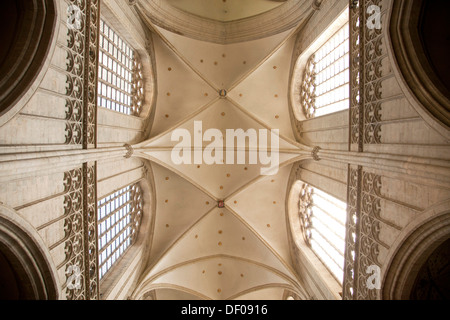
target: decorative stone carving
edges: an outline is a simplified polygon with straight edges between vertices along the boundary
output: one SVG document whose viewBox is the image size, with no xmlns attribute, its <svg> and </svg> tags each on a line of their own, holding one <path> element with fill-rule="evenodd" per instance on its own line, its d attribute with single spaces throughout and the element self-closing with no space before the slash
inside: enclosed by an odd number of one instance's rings
<svg viewBox="0 0 450 320">
<path fill-rule="evenodd" d="M 98 42 L 99 8 L 99 0 L 70 0 L 70 4 L 76 6 L 80 9 L 80 14 L 76 16 L 81 19 L 77 27 L 68 28 L 66 67 L 67 76 L 66 79 L 66 144 L 78 144 L 82 145 L 84 150 L 96 144 L 96 119 L 97 97 Z"/>
<path fill-rule="evenodd" d="M 84 204 L 83 208 L 84 222 L 84 236 L 85 246 L 84 250 L 85 264 L 86 294 L 88 300 L 98 300 L 99 295 L 98 290 L 98 249 L 97 216 L 96 173 L 96 165 L 90 166 L 86 163 L 83 164 L 84 184 L 83 190 L 84 194 Z"/>
<path fill-rule="evenodd" d="M 380 246 L 389 250 L 389 246 L 380 240 L 380 232 L 383 224 L 388 224 L 398 229 L 398 227 L 388 222 L 381 218 L 381 195 L 382 181 L 380 176 L 373 173 L 365 172 L 362 167 L 354 167 L 349 165 L 347 216 L 347 227 L 345 261 L 343 291 L 343 299 L 371 300 L 378 300 L 381 298 L 379 289 L 369 287 L 368 282 L 371 274 L 367 273 L 368 267 L 374 267 L 381 268 L 381 264 L 379 260 Z"/>
<path fill-rule="evenodd" d="M 134 51 L 132 66 L 131 99 L 131 113 L 134 115 L 139 116 L 145 99 L 144 88 L 143 67 L 139 55 Z"/>
<path fill-rule="evenodd" d="M 364 148 L 364 144 L 381 144 L 381 109 L 382 89 L 382 60 L 384 56 L 382 48 L 383 39 L 382 29 L 378 28 L 368 28 L 367 21 L 371 18 L 367 12 L 368 7 L 375 5 L 381 8 L 381 0 L 371 0 L 369 1 L 350 1 L 350 91 L 350 147 L 351 151 L 363 152 Z"/>
<path fill-rule="evenodd" d="M 134 151 L 133 147 L 129 144 L 125 144 L 124 146 L 127 150 L 127 152 L 125 156 L 124 157 L 128 159 L 131 158 L 132 154 L 133 156 Z"/>
<path fill-rule="evenodd" d="M 143 212 L 143 200 L 142 189 L 138 184 L 134 184 L 131 188 L 131 197 L 132 201 L 131 203 L 132 207 L 130 211 L 131 219 L 131 244 L 134 244 L 138 235 L 142 218 Z"/>
<path fill-rule="evenodd" d="M 350 300 L 354 299 L 357 286 L 356 279 L 356 273 L 357 267 L 356 263 L 357 243 L 357 224 L 359 220 L 359 214 L 358 191 L 360 188 L 361 181 L 360 180 L 362 168 L 360 167 L 354 167 L 349 165 L 348 182 L 347 209 L 346 240 L 345 260 L 344 267 L 343 295 L 343 299 Z"/>
<path fill-rule="evenodd" d="M 298 202 L 299 209 L 300 223 L 301 229 L 305 242 L 309 246 L 311 246 L 311 233 L 312 221 L 311 223 L 312 213 L 313 199 L 312 197 L 314 190 L 313 188 L 306 184 L 303 184 L 299 196 L 299 204 Z"/>
<path fill-rule="evenodd" d="M 319 161 L 321 160 L 318 154 L 321 149 L 321 148 L 317 146 L 313 148 L 312 152 L 312 156 L 315 161 Z"/>
<path fill-rule="evenodd" d="M 313 54 L 309 59 L 305 68 L 301 90 L 301 103 L 305 117 L 308 119 L 314 118 L 316 110 L 315 103 L 315 96 L 316 98 L 315 91 L 316 87 L 315 86 L 315 79 L 316 75 L 315 68 L 315 57 Z"/>
<path fill-rule="evenodd" d="M 64 285 L 67 300 L 85 300 L 98 299 L 98 282 L 97 241 L 96 176 L 96 171 L 95 166 L 90 166 L 86 163 L 81 167 L 64 173 L 64 229 L 65 235 L 64 239 L 65 259 L 57 268 L 65 267 L 66 281 Z"/>
</svg>

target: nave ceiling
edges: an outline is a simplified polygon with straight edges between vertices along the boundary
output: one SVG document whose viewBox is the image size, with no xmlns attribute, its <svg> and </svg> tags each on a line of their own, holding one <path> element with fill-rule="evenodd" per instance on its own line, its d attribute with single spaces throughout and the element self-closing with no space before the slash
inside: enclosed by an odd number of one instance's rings
<svg viewBox="0 0 450 320">
<path fill-rule="evenodd" d="M 256 299 L 282 299 L 286 289 L 300 295 L 304 293 L 291 262 L 285 206 L 287 184 L 293 162 L 311 157 L 311 149 L 296 142 L 292 130 L 288 106 L 289 76 L 296 35 L 302 23 L 268 36 L 259 36 L 252 40 L 227 43 L 200 40 L 157 25 L 146 10 L 151 1 L 139 1 L 135 8 L 151 31 L 156 69 L 157 94 L 155 114 L 149 139 L 133 146 L 135 155 L 151 160 L 154 178 L 156 210 L 149 262 L 134 294 L 141 295 L 151 290 L 167 298 L 186 296 L 207 299 L 251 298 Z M 219 129 L 225 138 L 226 129 L 279 130 L 279 170 L 273 175 L 261 175 L 263 164 L 248 164 L 249 146 L 238 146 L 236 150 L 245 150 L 246 164 L 216 164 L 196 163 L 175 165 L 171 158 L 172 150 L 180 142 L 171 140 L 172 134 L 181 129 L 187 130 L 192 138 L 210 129 Z M 261 12 L 283 7 L 283 2 L 259 1 L 247 1 L 242 14 L 262 16 Z M 168 1 L 176 10 L 201 15 L 202 0 L 191 4 L 186 1 Z M 225 5 L 235 9 L 240 5 L 236 1 L 216 1 L 218 10 Z M 207 18 L 216 21 L 225 20 L 209 8 Z M 211 142 L 202 140 L 202 150 Z M 194 121 L 201 121 L 201 128 L 194 125 Z M 308 1 L 309 8 L 304 16 L 313 11 Z M 224 202 L 224 208 L 219 208 L 219 200 Z M 195 151 L 193 141 L 189 150 Z"/>
</svg>

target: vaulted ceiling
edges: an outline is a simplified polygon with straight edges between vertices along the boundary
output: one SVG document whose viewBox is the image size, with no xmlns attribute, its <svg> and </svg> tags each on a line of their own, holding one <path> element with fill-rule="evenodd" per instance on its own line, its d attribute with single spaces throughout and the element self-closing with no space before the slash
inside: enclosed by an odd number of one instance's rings
<svg viewBox="0 0 450 320">
<path fill-rule="evenodd" d="M 144 20 L 153 32 L 153 44 L 156 63 L 157 87 L 158 92 L 155 115 L 150 139 L 135 146 L 135 153 L 152 161 L 156 196 L 156 212 L 149 264 L 138 289 L 142 291 L 156 290 L 158 298 L 247 299 L 281 299 L 286 288 L 299 294 L 303 291 L 294 270 L 290 254 L 285 207 L 286 189 L 292 163 L 310 156 L 310 149 L 296 142 L 292 130 L 289 115 L 288 93 L 291 58 L 300 21 L 295 26 L 268 36 L 256 37 L 252 40 L 227 43 L 200 40 L 158 26 L 146 10 L 144 0 L 144 5 L 138 6 Z M 203 134 L 209 128 L 219 129 L 225 138 L 225 129 L 256 129 L 279 129 L 279 171 L 273 175 L 261 175 L 261 164 L 225 164 L 174 164 L 171 158 L 172 151 L 179 142 L 170 140 L 174 130 L 185 129 L 194 137 L 194 121 L 202 121 Z M 167 1 L 178 10 L 213 19 L 225 21 L 259 15 L 265 11 L 283 7 L 284 2 L 262 1 L 205 1 L 173 1 Z M 230 11 L 230 19 L 222 15 L 224 5 Z M 248 145 L 238 146 L 248 154 L 253 150 Z M 225 205 L 223 209 L 217 205 L 222 199 Z M 211 142 L 203 141 L 202 150 Z"/>
<path fill-rule="evenodd" d="M 178 9 L 209 19 L 221 21 L 231 21 L 250 17 L 270 10 L 282 4 L 283 1 L 261 0 L 221 0 L 217 1 L 205 0 L 167 0 L 171 5 Z"/>
</svg>

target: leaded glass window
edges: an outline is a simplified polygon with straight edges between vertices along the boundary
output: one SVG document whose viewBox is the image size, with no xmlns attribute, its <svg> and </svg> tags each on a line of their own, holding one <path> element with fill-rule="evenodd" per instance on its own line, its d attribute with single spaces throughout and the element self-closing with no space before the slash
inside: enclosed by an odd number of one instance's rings
<svg viewBox="0 0 450 320">
<path fill-rule="evenodd" d="M 303 184 L 299 196 L 299 214 L 303 236 L 306 243 L 322 262 L 336 279 L 342 284 L 343 280 L 343 274 L 345 243 L 346 204 L 338 199 L 322 191 L 307 184 Z"/>
<path fill-rule="evenodd" d="M 133 48 L 116 33 L 113 29 L 109 27 L 105 21 L 100 20 L 99 59 L 98 84 L 98 106 L 104 107 L 119 112 L 129 115 L 139 116 L 144 100 L 144 85 L 142 67 L 139 56 Z"/>
<path fill-rule="evenodd" d="M 349 108 L 349 96 L 350 92 L 349 83 L 349 24 L 347 23 L 339 30 L 309 58 L 304 73 L 301 91 L 301 102 L 304 114 L 308 119 L 344 110 Z"/>
<path fill-rule="evenodd" d="M 98 201 L 98 243 L 99 265 L 99 280 L 103 277 L 126 251 L 135 241 L 138 233 L 142 216 L 143 201 L 141 189 L 138 184 L 133 184 L 111 194 Z"/>
</svg>

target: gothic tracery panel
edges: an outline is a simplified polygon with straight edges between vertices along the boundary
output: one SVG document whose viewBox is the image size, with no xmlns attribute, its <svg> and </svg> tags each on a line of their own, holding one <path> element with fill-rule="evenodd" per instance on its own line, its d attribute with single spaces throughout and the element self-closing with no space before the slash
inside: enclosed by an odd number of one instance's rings
<svg viewBox="0 0 450 320">
<path fill-rule="evenodd" d="M 382 32 L 381 15 L 382 8 L 381 4 L 381 0 L 372 0 L 368 1 L 350 1 L 350 81 L 351 85 L 350 100 L 350 151 L 364 152 L 364 144 L 381 144 L 382 130 L 381 124 L 382 120 L 382 88 L 383 80 L 387 77 L 382 74 L 382 62 L 386 55 L 383 51 L 384 36 Z"/>
<path fill-rule="evenodd" d="M 67 300 L 85 300 L 98 299 L 98 272 L 96 252 L 97 237 L 96 232 L 96 164 L 90 165 L 86 163 L 80 167 L 64 173 L 64 242 L 65 259 L 58 267 L 58 269 L 64 268 L 66 277 L 66 281 L 63 286 Z"/>
<path fill-rule="evenodd" d="M 83 150 L 96 145 L 96 125 L 97 67 L 98 27 L 100 5 L 98 0 L 69 0 L 69 15 L 73 15 L 76 19 L 73 25 L 68 24 L 67 43 L 65 48 L 67 52 L 66 61 L 66 132 L 65 143 L 69 144 L 82 145 Z"/>
</svg>

